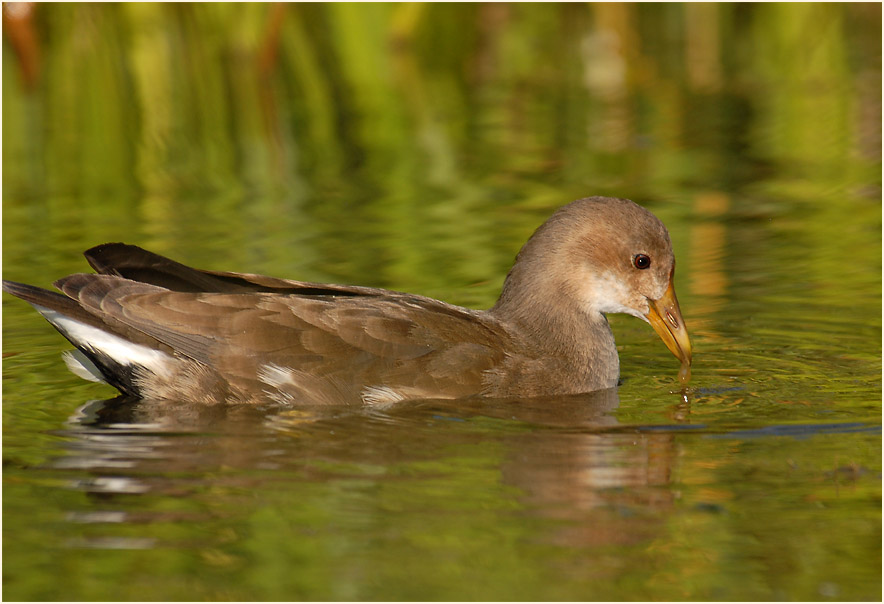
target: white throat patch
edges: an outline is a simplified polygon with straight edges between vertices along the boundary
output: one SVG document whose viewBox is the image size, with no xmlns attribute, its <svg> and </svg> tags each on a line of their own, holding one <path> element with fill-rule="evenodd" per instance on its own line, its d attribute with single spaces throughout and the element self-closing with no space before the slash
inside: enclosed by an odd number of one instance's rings
<svg viewBox="0 0 884 604">
<path fill-rule="evenodd" d="M 629 299 L 629 290 L 622 280 L 616 278 L 613 273 L 607 272 L 598 276 L 592 283 L 592 290 L 588 291 L 585 299 L 593 300 L 594 303 L 589 306 L 592 311 L 603 313 L 622 313 L 634 316 L 648 322 L 647 316 L 648 311 L 647 302 L 645 302 L 644 314 L 639 310 L 626 306 L 622 301 Z"/>
</svg>

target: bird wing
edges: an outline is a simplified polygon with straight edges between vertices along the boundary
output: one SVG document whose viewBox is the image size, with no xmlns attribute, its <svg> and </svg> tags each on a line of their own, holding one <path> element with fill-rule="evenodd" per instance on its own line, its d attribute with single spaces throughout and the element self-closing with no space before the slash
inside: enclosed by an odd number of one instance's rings
<svg viewBox="0 0 884 604">
<path fill-rule="evenodd" d="M 55 285 L 109 325 L 121 324 L 161 343 L 179 357 L 185 357 L 208 368 L 237 392 L 269 391 L 270 397 L 289 402 L 312 399 L 324 402 L 355 401 L 381 402 L 428 396 L 459 396 L 480 391 L 484 372 L 502 361 L 505 347 L 499 344 L 507 336 L 494 321 L 480 313 L 418 296 L 374 290 L 370 296 L 351 293 L 343 295 L 240 291 L 236 293 L 176 291 L 111 275 L 78 274 L 60 280 Z"/>
</svg>

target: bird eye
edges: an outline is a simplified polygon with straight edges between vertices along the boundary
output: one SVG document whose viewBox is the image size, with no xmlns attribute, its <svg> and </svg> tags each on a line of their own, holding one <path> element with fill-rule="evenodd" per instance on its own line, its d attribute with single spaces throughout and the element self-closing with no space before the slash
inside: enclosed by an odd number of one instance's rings
<svg viewBox="0 0 884 604">
<path fill-rule="evenodd" d="M 649 268 L 651 264 L 651 260 L 650 257 L 644 254 L 636 254 L 633 258 L 633 265 L 638 269 L 643 270 Z"/>
</svg>

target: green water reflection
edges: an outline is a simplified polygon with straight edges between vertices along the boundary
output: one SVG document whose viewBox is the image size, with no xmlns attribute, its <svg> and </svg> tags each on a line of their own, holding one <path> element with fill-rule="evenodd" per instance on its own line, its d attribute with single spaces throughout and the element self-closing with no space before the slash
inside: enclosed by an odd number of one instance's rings
<svg viewBox="0 0 884 604">
<path fill-rule="evenodd" d="M 87 269 L 79 252 L 103 241 L 131 241 L 199 267 L 390 287 L 478 308 L 491 306 L 518 247 L 556 206 L 593 193 L 629 197 L 652 209 L 669 227 L 677 256 L 679 297 L 695 346 L 694 380 L 686 402 L 674 392 L 677 365 L 646 325 L 630 317 L 612 316 L 625 381 L 618 391 L 563 400 L 480 405 L 432 401 L 387 411 L 200 409 L 155 403 L 86 404 L 114 393 L 69 374 L 58 356 L 68 346 L 35 312 L 3 297 L 4 596 L 10 600 L 331 599 L 692 599 L 881 599 L 881 10 L 878 4 L 142 4 L 40 4 L 29 13 L 4 4 L 3 101 L 3 277 L 46 286 L 59 276 Z"/>
</svg>

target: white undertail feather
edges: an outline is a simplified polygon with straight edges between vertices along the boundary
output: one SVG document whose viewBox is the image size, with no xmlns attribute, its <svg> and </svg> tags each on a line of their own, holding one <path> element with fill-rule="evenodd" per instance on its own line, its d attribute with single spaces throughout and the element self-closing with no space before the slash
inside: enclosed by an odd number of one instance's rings
<svg viewBox="0 0 884 604">
<path fill-rule="evenodd" d="M 101 353 L 122 365 L 139 367 L 158 376 L 167 376 L 175 362 L 173 358 L 166 354 L 129 341 L 97 328 L 78 321 L 54 310 L 36 305 L 33 306 L 53 325 L 79 346 L 91 349 Z M 92 362 L 88 360 L 82 352 L 76 351 L 64 358 L 68 368 L 79 377 L 92 381 L 105 381 Z"/>
<path fill-rule="evenodd" d="M 84 353 L 77 349 L 73 350 L 62 353 L 62 358 L 70 371 L 81 378 L 89 381 L 106 383 L 106 380 L 94 363 L 88 359 Z"/>
</svg>

